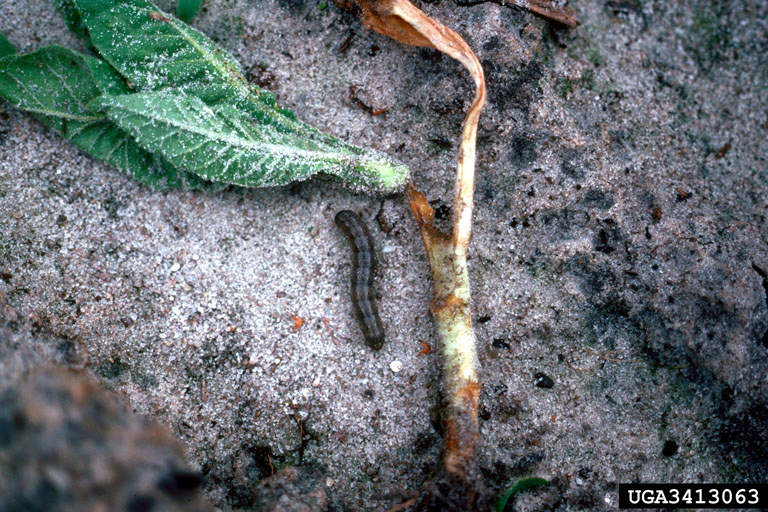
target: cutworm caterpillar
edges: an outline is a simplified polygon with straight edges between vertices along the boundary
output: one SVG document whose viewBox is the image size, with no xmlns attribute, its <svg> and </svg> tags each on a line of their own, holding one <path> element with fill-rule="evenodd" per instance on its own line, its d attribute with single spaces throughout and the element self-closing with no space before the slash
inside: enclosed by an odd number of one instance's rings
<svg viewBox="0 0 768 512">
<path fill-rule="evenodd" d="M 372 285 L 374 266 L 374 248 L 372 239 L 364 223 L 353 211 L 343 210 L 336 215 L 334 220 L 336 224 L 349 240 L 353 250 L 352 265 L 352 300 L 366 343 L 373 349 L 380 349 L 384 340 L 384 330 L 373 297 Z"/>
</svg>

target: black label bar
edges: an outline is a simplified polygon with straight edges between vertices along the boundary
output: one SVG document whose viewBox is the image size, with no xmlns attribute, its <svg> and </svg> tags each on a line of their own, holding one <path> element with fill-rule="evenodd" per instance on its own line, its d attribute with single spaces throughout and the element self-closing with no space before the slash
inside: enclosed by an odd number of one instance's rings
<svg viewBox="0 0 768 512">
<path fill-rule="evenodd" d="M 768 484 L 667 484 L 652 483 L 648 484 L 619 484 L 619 509 L 681 509 L 686 508 L 709 509 L 753 509 L 768 508 Z"/>
</svg>

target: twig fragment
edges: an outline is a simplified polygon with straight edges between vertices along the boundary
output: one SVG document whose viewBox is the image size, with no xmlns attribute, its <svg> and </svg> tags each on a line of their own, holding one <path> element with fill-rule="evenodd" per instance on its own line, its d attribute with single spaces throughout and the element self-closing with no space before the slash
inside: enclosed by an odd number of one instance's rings
<svg viewBox="0 0 768 512">
<path fill-rule="evenodd" d="M 532 12 L 545 18 L 562 24 L 569 27 L 577 27 L 579 24 L 574 15 L 573 10 L 566 6 L 552 0 L 457 0 L 458 4 L 464 6 L 472 6 L 484 3 L 495 3 L 503 6 L 512 5 Z"/>
</svg>

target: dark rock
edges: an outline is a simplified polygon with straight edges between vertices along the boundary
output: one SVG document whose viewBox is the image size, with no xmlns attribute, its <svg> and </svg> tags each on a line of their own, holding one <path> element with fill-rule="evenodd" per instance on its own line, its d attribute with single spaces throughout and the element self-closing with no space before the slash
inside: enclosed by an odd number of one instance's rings
<svg viewBox="0 0 768 512">
<path fill-rule="evenodd" d="M 536 387 L 542 388 L 549 389 L 553 387 L 555 383 L 552 378 L 545 374 L 540 372 L 534 373 L 534 383 Z"/>
</svg>

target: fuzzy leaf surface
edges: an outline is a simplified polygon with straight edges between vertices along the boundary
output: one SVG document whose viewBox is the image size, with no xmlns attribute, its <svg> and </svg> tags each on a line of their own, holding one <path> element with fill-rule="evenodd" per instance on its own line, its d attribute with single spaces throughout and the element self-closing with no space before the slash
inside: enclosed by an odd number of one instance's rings
<svg viewBox="0 0 768 512">
<path fill-rule="evenodd" d="M 354 154 L 284 130 L 277 130 L 271 125 L 258 122 L 254 114 L 225 102 L 211 106 L 195 95 L 186 94 L 182 91 L 167 90 L 116 96 L 104 96 L 92 102 L 91 107 L 103 110 L 112 121 L 132 135 L 139 144 L 149 151 L 160 154 L 175 166 L 198 174 L 207 179 L 245 186 L 273 186 L 306 179 L 319 172 L 325 172 L 347 178 L 354 174 L 359 181 L 365 179 L 367 185 L 379 188 L 395 188 L 403 178 L 402 174 L 391 175 L 381 169 L 385 165 L 407 175 L 407 170 L 390 161 L 386 156 L 370 152 L 363 155 Z"/>
<path fill-rule="evenodd" d="M 15 55 L 0 59 L 0 97 L 19 108 L 31 113 L 43 123 L 58 132 L 77 146 L 95 157 L 113 165 L 139 181 L 154 187 L 201 187 L 205 183 L 195 175 L 179 171 L 159 161 L 155 156 L 141 148 L 127 133 L 119 128 L 102 113 L 88 109 L 87 103 L 110 89 L 116 90 L 117 84 L 107 84 L 116 77 L 98 60 L 59 46 L 50 46 L 26 55 Z M 97 75 L 92 74 L 91 70 L 98 70 Z"/>
<path fill-rule="evenodd" d="M 151 91 L 183 87 L 188 94 L 200 94 L 201 99 L 212 106 L 227 102 L 262 113 L 274 120 L 274 124 L 284 125 L 292 131 L 326 143 L 339 144 L 344 143 L 299 121 L 291 111 L 277 107 L 273 94 L 248 83 L 239 65 L 232 55 L 220 48 L 205 35 L 170 15 L 161 11 L 151 3 L 145 0 L 61 0 L 65 2 L 73 2 L 81 14 L 94 45 L 102 56 L 139 91 Z M 363 149 L 347 144 L 348 151 L 363 153 Z"/>
<path fill-rule="evenodd" d="M 345 143 L 298 120 L 293 113 L 277 106 L 273 94 L 248 84 L 236 60 L 203 34 L 144 0 L 70 0 L 78 10 L 93 44 L 103 58 L 127 80 L 132 91 L 168 93 L 160 96 L 146 95 L 100 103 L 100 107 L 107 108 L 111 118 L 130 132 L 145 149 L 161 153 L 178 167 L 212 180 L 249 186 L 271 186 L 305 179 L 318 172 L 333 174 L 359 187 L 390 190 L 404 183 L 409 173 L 408 169 L 382 154 Z M 146 128 L 164 126 L 170 129 L 181 117 L 185 119 L 181 132 L 168 133 L 162 142 L 179 140 L 180 133 L 196 139 L 195 149 L 170 147 L 138 132 L 142 124 L 135 115 L 145 117 Z M 216 126 L 208 125 L 204 132 L 193 135 L 192 124 L 198 117 L 205 126 L 202 105 L 194 105 L 189 96 L 197 96 L 218 118 Z M 150 110 L 159 106 L 160 101 L 176 119 L 163 119 Z M 226 150 L 218 144 L 229 140 L 233 129 L 240 137 Z M 221 165 L 210 165 L 214 155 L 227 156 Z M 185 106 L 181 110 L 171 106 L 174 97 Z M 140 98 L 151 102 L 142 107 L 136 103 Z M 227 130 L 217 135 L 214 128 Z M 209 137 L 205 143 L 197 137 Z M 232 116 L 228 122 L 223 116 Z"/>
<path fill-rule="evenodd" d="M 216 83 L 229 83 L 243 88 L 246 82 L 238 62 L 227 52 L 219 47 L 205 35 L 167 13 L 163 12 L 146 0 L 71 0 L 80 14 L 93 44 L 104 58 L 139 91 L 153 91 L 167 88 Z"/>
</svg>

